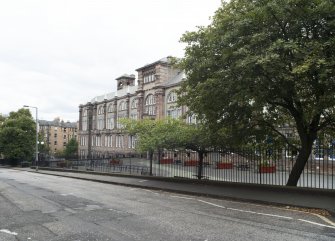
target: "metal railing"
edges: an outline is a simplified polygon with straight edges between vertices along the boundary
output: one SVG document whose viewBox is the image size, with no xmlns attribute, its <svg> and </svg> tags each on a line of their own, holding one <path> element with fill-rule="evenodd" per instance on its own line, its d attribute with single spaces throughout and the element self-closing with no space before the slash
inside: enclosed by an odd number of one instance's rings
<svg viewBox="0 0 335 241">
<path fill-rule="evenodd" d="M 280 149 L 276 150 L 268 149 L 239 150 L 231 149 L 230 150 L 205 152 L 202 164 L 199 160 L 199 156 L 197 152 L 184 150 L 182 151 L 161 151 L 154 154 L 153 162 L 151 167 L 150 162 L 146 155 L 122 154 L 115 154 L 106 158 L 76 159 L 57 159 L 46 161 L 44 166 L 56 168 L 66 168 L 98 172 L 115 173 L 124 173 L 138 175 L 149 175 L 151 172 L 153 176 L 169 177 L 176 178 L 174 177 L 197 179 L 206 179 L 216 181 L 276 185 L 286 185 L 289 176 L 297 157 L 297 153 L 288 149 Z M 315 148 L 312 153 L 299 179 L 298 186 L 303 187 L 335 190 L 335 165 L 334 148 L 323 149 L 321 153 L 320 148 Z"/>
</svg>

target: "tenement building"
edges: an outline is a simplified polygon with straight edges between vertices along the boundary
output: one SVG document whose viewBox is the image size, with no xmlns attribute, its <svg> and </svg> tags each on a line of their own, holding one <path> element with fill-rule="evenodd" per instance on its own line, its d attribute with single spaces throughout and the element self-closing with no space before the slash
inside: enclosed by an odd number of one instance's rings
<svg viewBox="0 0 335 241">
<path fill-rule="evenodd" d="M 68 122 L 70 121 L 65 122 L 59 118 L 56 118 L 52 121 L 40 120 L 38 121 L 39 125 L 39 132 L 43 140 L 43 144 L 47 146 L 48 154 L 53 155 L 62 152 L 69 141 L 73 138 L 77 140 L 77 128 L 78 122 Z"/>
<path fill-rule="evenodd" d="M 178 107 L 176 104 L 177 98 L 176 91 L 184 77 L 184 73 L 178 69 L 172 67 L 169 56 L 152 63 L 136 69 L 138 76 L 136 86 L 135 82 L 136 76 L 124 74 L 116 79 L 117 91 L 99 96 L 95 97 L 89 102 L 79 106 L 79 154 L 81 158 L 102 157 L 108 157 L 116 153 L 120 154 L 133 153 L 136 145 L 136 138 L 125 133 L 121 129 L 121 123 L 118 121 L 123 118 L 142 119 L 147 117 L 155 119 L 159 119 L 168 116 L 175 118 L 182 116 L 186 111 L 186 107 Z"/>
</svg>

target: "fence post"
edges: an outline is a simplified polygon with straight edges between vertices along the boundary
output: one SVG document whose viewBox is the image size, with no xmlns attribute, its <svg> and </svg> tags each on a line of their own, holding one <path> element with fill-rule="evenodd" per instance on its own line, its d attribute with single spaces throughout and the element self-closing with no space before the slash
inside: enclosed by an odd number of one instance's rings
<svg viewBox="0 0 335 241">
<path fill-rule="evenodd" d="M 198 174 L 197 176 L 199 180 L 202 178 L 203 166 L 203 159 L 204 153 L 201 151 L 198 152 L 199 157 L 198 170 Z"/>
</svg>

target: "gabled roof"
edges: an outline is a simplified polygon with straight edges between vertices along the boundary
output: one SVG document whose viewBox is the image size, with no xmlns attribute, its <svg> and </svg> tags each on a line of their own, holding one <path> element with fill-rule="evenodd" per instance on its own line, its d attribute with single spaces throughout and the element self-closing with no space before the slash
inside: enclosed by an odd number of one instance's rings
<svg viewBox="0 0 335 241">
<path fill-rule="evenodd" d="M 146 65 L 135 70 L 138 71 L 139 71 L 146 68 L 162 63 L 164 64 L 168 64 L 169 62 L 169 56 L 167 57 L 165 57 L 159 60 L 152 63 Z"/>
<path fill-rule="evenodd" d="M 129 86 L 127 87 L 119 90 L 115 92 L 111 92 L 104 95 L 97 96 L 92 99 L 91 102 L 92 103 L 97 102 L 101 102 L 105 100 L 110 100 L 116 97 L 120 97 L 124 96 L 128 94 L 135 94 L 136 91 L 138 86 Z"/>
</svg>

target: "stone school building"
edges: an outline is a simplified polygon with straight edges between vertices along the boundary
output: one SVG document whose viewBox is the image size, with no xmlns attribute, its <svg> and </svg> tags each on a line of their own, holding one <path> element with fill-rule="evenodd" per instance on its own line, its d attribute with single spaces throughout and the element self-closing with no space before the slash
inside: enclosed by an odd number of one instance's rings
<svg viewBox="0 0 335 241">
<path fill-rule="evenodd" d="M 79 129 L 78 134 L 79 138 L 79 154 L 81 158 L 99 158 L 112 156 L 114 154 L 127 154 L 135 152 L 136 141 L 136 137 L 128 135 L 121 131 L 121 125 L 118 121 L 122 118 L 141 119 L 147 117 L 157 119 L 169 116 L 176 119 L 186 113 L 186 107 L 176 107 L 177 96 L 175 92 L 179 87 L 181 82 L 185 76 L 183 72 L 171 66 L 170 58 L 167 57 L 137 69 L 137 81 L 135 75 L 130 75 L 124 74 L 116 79 L 117 91 L 97 96 L 87 103 L 79 106 Z M 188 123 L 196 121 L 190 117 L 187 121 Z"/>
</svg>

